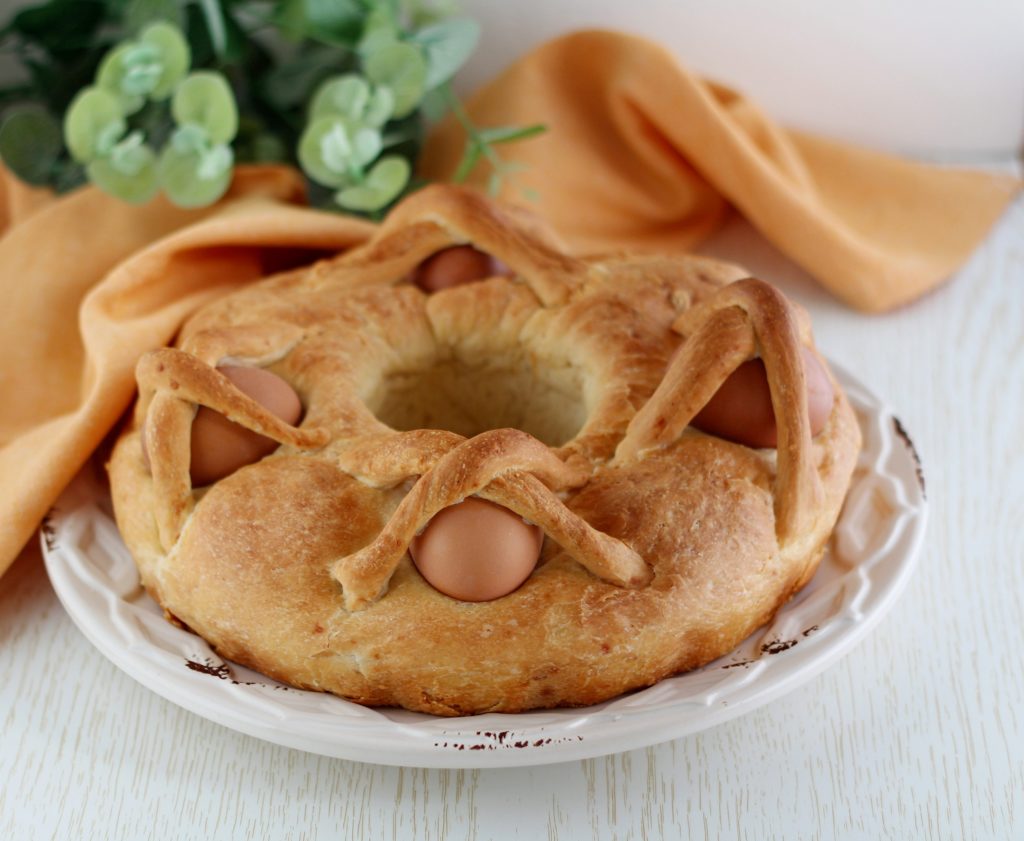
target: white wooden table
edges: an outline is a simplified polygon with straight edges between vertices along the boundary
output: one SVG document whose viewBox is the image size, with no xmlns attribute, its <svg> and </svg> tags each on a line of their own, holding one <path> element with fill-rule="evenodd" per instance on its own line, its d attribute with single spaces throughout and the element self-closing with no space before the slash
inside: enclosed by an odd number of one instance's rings
<svg viewBox="0 0 1024 841">
<path fill-rule="evenodd" d="M 834 301 L 739 222 L 728 228 L 707 250 L 740 260 L 805 304 L 813 314 L 818 345 L 892 403 L 922 453 L 931 507 L 929 533 L 917 573 L 896 608 L 866 642 L 810 683 L 771 706 L 693 737 L 606 758 L 529 769 L 478 771 L 408 770 L 329 759 L 273 746 L 220 727 L 163 700 L 108 663 L 76 630 L 55 597 L 34 546 L 0 583 L 0 839 L 285 838 L 430 839 L 680 839 L 1024 839 L 1024 201 L 1019 201 L 954 282 L 904 310 L 883 317 L 861 317 Z"/>
</svg>

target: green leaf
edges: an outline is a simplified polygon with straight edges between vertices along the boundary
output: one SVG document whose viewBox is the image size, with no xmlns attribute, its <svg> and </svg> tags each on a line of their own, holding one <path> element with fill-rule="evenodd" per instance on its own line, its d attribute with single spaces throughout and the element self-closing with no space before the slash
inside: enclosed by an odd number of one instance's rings
<svg viewBox="0 0 1024 841">
<path fill-rule="evenodd" d="M 270 106 L 280 111 L 286 111 L 303 105 L 307 102 L 309 92 L 330 76 L 337 74 L 341 68 L 337 50 L 314 45 L 311 49 L 305 50 L 295 58 L 279 64 L 264 75 L 258 86 L 262 96 Z"/>
<path fill-rule="evenodd" d="M 432 122 L 438 122 L 447 114 L 451 107 L 446 94 L 443 89 L 433 88 L 426 93 L 421 103 L 420 107 L 426 118 Z"/>
<path fill-rule="evenodd" d="M 367 138 L 355 139 L 360 127 L 355 123 L 335 115 L 317 119 L 309 124 L 300 139 L 298 147 L 298 157 L 301 167 L 312 180 L 324 186 L 335 188 L 350 184 L 360 167 L 374 159 L 381 149 L 378 132 L 375 153 Z"/>
<path fill-rule="evenodd" d="M 188 71 L 192 56 L 188 44 L 180 30 L 172 24 L 158 22 L 145 28 L 137 41 L 126 41 L 104 55 L 96 75 L 96 84 L 105 90 L 109 90 L 119 98 L 126 114 L 132 114 L 141 109 L 146 99 L 166 99 Z"/>
<path fill-rule="evenodd" d="M 228 143 L 235 137 L 238 129 L 238 111 L 230 85 L 222 74 L 212 71 L 199 71 L 189 75 L 178 87 L 173 96 L 171 109 L 177 125 L 194 124 L 204 128 L 213 144 Z"/>
<path fill-rule="evenodd" d="M 403 5 L 413 27 L 418 28 L 433 24 L 455 15 L 459 10 L 460 0 L 403 0 Z"/>
<path fill-rule="evenodd" d="M 200 180 L 208 181 L 230 175 L 234 160 L 231 147 L 226 144 L 220 144 L 200 153 L 197 170 L 197 174 Z"/>
<path fill-rule="evenodd" d="M 410 164 L 402 157 L 390 156 L 380 160 L 369 173 L 363 183 L 337 191 L 335 196 L 336 202 L 347 209 L 364 212 L 372 212 L 384 208 L 400 194 L 408 182 L 411 172 Z"/>
<path fill-rule="evenodd" d="M 370 99 L 370 86 L 364 78 L 356 74 L 345 74 L 328 80 L 319 86 L 311 101 L 309 111 L 310 121 L 327 116 L 342 116 L 357 120 L 361 117 Z"/>
<path fill-rule="evenodd" d="M 303 0 L 284 0 L 277 4 L 272 20 L 273 24 L 285 39 L 295 42 L 301 41 L 305 37 L 306 29 L 306 20 Z"/>
<path fill-rule="evenodd" d="M 89 163 L 86 170 L 90 180 L 101 190 L 122 200 L 134 204 L 142 204 L 153 198 L 159 187 L 154 156 L 151 150 L 146 149 L 148 154 L 143 153 L 138 162 L 138 167 L 131 173 L 122 172 L 109 158 L 98 159 Z"/>
<path fill-rule="evenodd" d="M 296 41 L 306 37 L 336 46 L 354 47 L 361 36 L 365 10 L 359 0 L 283 0 L 278 6 L 274 21 L 285 36 Z"/>
<path fill-rule="evenodd" d="M 158 21 L 164 21 L 180 27 L 184 24 L 184 17 L 181 5 L 177 0 L 131 0 L 124 11 L 123 24 L 126 31 L 131 32 L 138 32 L 148 24 Z"/>
<path fill-rule="evenodd" d="M 229 147 L 222 145 L 213 148 L 204 153 L 195 151 L 181 152 L 172 145 L 168 145 L 161 154 L 158 167 L 159 181 L 170 201 L 180 207 L 191 208 L 209 205 L 218 200 L 226 191 L 231 183 L 233 158 Z"/>
<path fill-rule="evenodd" d="M 197 0 L 198 7 L 202 13 L 214 52 L 219 57 L 223 59 L 227 52 L 228 43 L 227 32 L 227 23 L 219 0 Z"/>
<path fill-rule="evenodd" d="M 367 125 L 378 128 L 383 127 L 391 118 L 394 113 L 395 105 L 395 97 L 391 89 L 385 86 L 378 86 L 373 92 L 362 116 L 362 121 Z"/>
<path fill-rule="evenodd" d="M 399 41 L 400 33 L 394 10 L 389 8 L 385 4 L 371 8 L 365 19 L 360 40 L 357 46 L 357 51 L 364 57 L 387 45 Z"/>
<path fill-rule="evenodd" d="M 41 109 L 30 106 L 11 110 L 0 129 L 0 157 L 16 176 L 29 184 L 42 185 L 50 181 L 53 167 L 63 147 L 60 127 L 54 118 Z"/>
<path fill-rule="evenodd" d="M 192 152 L 200 152 L 210 146 L 210 139 L 205 129 L 195 123 L 187 123 L 174 129 L 169 142 L 178 151 L 183 153 Z"/>
<path fill-rule="evenodd" d="M 419 49 L 409 44 L 394 43 L 379 50 L 365 58 L 364 67 L 367 76 L 376 84 L 388 87 L 394 95 L 394 117 L 402 117 L 414 110 L 424 94 L 427 70 L 425 61 Z"/>
<path fill-rule="evenodd" d="M 96 83 L 98 87 L 110 93 L 117 98 L 124 113 L 129 114 L 136 113 L 145 103 L 145 94 L 126 90 L 125 80 L 129 70 L 127 58 L 135 51 L 136 45 L 132 43 L 125 43 L 114 48 L 105 55 L 99 66 L 96 76 Z"/>
<path fill-rule="evenodd" d="M 310 107 L 310 122 L 325 116 L 336 116 L 360 123 L 372 128 L 380 128 L 390 119 L 394 108 L 394 95 L 388 87 L 378 87 L 372 91 L 368 82 L 357 74 L 346 74 L 328 80 L 319 87 L 312 99 Z"/>
<path fill-rule="evenodd" d="M 387 47 L 400 42 L 396 32 L 383 29 L 379 29 L 368 33 L 361 39 L 356 49 L 359 54 L 364 59 L 376 52 Z"/>
<path fill-rule="evenodd" d="M 353 150 L 353 161 L 357 167 L 362 167 L 368 164 L 378 157 L 382 149 L 382 139 L 379 130 L 367 127 L 360 127 L 353 132 L 351 139 Z"/>
<path fill-rule="evenodd" d="M 120 104 L 115 96 L 102 88 L 85 88 L 75 97 L 64 119 L 64 138 L 71 155 L 80 162 L 87 163 L 108 153 L 116 141 L 124 134 L 126 127 Z"/>
<path fill-rule="evenodd" d="M 109 155 L 105 158 L 118 173 L 133 177 L 138 175 L 155 160 L 155 156 L 151 148 L 144 144 L 144 135 L 138 130 L 132 132 L 114 146 Z"/>
<path fill-rule="evenodd" d="M 177 85 L 185 76 L 191 63 L 191 54 L 189 46 L 181 30 L 169 23 L 159 22 L 149 26 L 142 32 L 140 40 L 155 47 L 160 53 L 162 69 L 159 79 L 149 94 L 152 99 L 161 100 L 169 97 Z"/>
<path fill-rule="evenodd" d="M 128 41 L 119 45 L 105 55 L 99 67 L 96 78 L 97 85 L 118 97 L 125 112 L 131 114 L 141 109 L 147 99 L 162 100 L 167 98 L 185 75 L 191 62 L 190 48 L 182 32 L 175 25 L 165 22 L 157 22 L 146 27 L 137 41 Z"/>
<path fill-rule="evenodd" d="M 505 126 L 482 129 L 478 131 L 479 138 L 485 142 L 493 145 L 521 140 L 544 133 L 548 129 L 542 123 L 529 126 Z"/>
<path fill-rule="evenodd" d="M 222 45 L 220 30 L 211 32 L 209 19 L 198 3 L 193 0 L 184 4 L 185 24 L 185 32 L 192 55 L 192 67 L 220 66 L 246 63 L 254 53 L 264 52 L 264 48 L 243 29 L 230 12 L 230 6 L 224 4 L 228 0 L 221 0 L 221 15 L 224 27 L 223 34 L 224 41 Z"/>
<path fill-rule="evenodd" d="M 483 153 L 483 149 L 477 142 L 468 142 L 464 151 L 463 156 L 451 180 L 457 184 L 464 183 L 480 159 Z"/>
<path fill-rule="evenodd" d="M 473 53 L 479 41 L 480 27 L 476 21 L 466 18 L 453 18 L 421 29 L 412 36 L 411 41 L 421 46 L 426 57 L 427 69 L 425 88 L 430 90 L 447 81 L 457 72 Z"/>
</svg>

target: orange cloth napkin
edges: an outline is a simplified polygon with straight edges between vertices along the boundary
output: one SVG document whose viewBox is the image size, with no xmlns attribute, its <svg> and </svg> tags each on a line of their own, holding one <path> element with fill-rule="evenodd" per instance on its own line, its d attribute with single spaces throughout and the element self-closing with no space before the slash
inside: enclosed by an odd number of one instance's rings
<svg viewBox="0 0 1024 841">
<path fill-rule="evenodd" d="M 123 414 L 134 396 L 134 366 L 144 351 L 168 344 L 187 315 L 209 300 L 299 259 L 310 261 L 309 249 L 332 253 L 363 241 L 374 230 L 372 223 L 302 207 L 305 186 L 297 172 L 281 166 L 237 171 L 231 191 L 216 207 L 184 212 L 159 199 L 141 208 L 126 205 L 89 187 L 57 200 L 19 185 L 5 172 L 0 216 L 9 226 L 0 241 L 0 425 L 0 574 L 6 570 L 59 494 Z"/>
<path fill-rule="evenodd" d="M 536 49 L 473 99 L 469 109 L 481 126 L 544 121 L 548 134 L 500 151 L 530 168 L 510 182 L 508 198 L 523 184 L 541 194 L 537 208 L 580 250 L 650 249 L 684 252 L 712 232 L 732 203 L 771 240 L 847 302 L 866 310 L 883 310 L 911 300 L 947 277 L 980 241 L 1011 196 L 1017 182 L 976 174 L 938 170 L 783 131 L 737 94 L 691 77 L 663 50 L 641 39 L 591 31 L 559 39 Z M 169 342 L 186 316 L 208 300 L 277 269 L 360 243 L 374 230 L 370 223 L 305 208 L 300 176 L 283 166 L 239 169 L 229 193 L 216 207 L 184 212 L 159 199 L 141 208 L 127 206 L 88 187 L 58 200 L 2 177 L 0 184 L 0 395 L 0 575 L 4 572 L 60 492 L 127 409 L 134 394 L 134 366 L 141 353 Z M 423 160 L 423 173 L 447 180 L 461 154 L 463 137 L 451 121 L 434 133 Z"/>
<path fill-rule="evenodd" d="M 536 207 L 578 251 L 601 251 L 636 248 L 668 252 L 687 252 L 716 229 L 731 203 L 772 243 L 846 303 L 867 312 L 885 311 L 913 300 L 950 277 L 982 239 L 1021 184 L 1016 179 L 926 166 L 779 128 L 751 102 L 730 89 L 701 80 L 685 70 L 671 53 L 639 37 L 589 30 L 559 38 L 532 51 L 470 99 L 467 110 L 478 126 L 545 122 L 548 133 L 513 146 L 499 147 L 499 154 L 526 166 L 504 189 L 505 198 L 522 202 L 521 187 L 537 193 Z M 451 118 L 431 138 L 420 169 L 428 177 L 444 177 L 453 172 L 461 151 L 462 130 Z M 474 177 L 481 184 L 488 174 L 480 166 Z"/>
</svg>

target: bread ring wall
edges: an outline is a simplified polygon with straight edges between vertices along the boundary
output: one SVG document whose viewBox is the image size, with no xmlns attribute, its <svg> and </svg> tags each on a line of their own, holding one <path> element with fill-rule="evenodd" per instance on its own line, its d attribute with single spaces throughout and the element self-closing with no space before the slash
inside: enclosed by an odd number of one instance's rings
<svg viewBox="0 0 1024 841">
<path fill-rule="evenodd" d="M 303 270 L 278 275 L 210 304 L 184 325 L 175 347 L 148 355 L 139 364 L 140 399 L 108 465 L 117 520 L 147 589 L 168 613 L 205 638 L 224 656 L 295 686 L 332 692 L 359 702 L 447 715 L 593 703 L 721 657 L 766 620 L 813 574 L 840 509 L 860 442 L 855 419 L 839 387 L 826 428 L 812 439 L 801 404 L 800 344 L 811 343 L 807 318 L 772 289 L 736 267 L 706 259 L 612 256 L 580 261 L 561 253 L 553 236 L 530 217 L 454 187 L 431 187 L 403 202 L 366 246 Z M 425 582 L 407 555 L 408 544 L 438 510 L 473 494 L 498 502 L 544 528 L 541 562 L 520 589 L 495 601 L 472 603 L 446 597 Z M 779 450 L 755 450 L 696 431 L 686 424 L 732 369 L 755 353 L 764 358 L 779 428 Z M 205 488 L 191 488 L 188 430 L 198 405 L 208 406 L 281 444 L 273 454 Z M 441 248 L 469 242 L 508 265 L 513 273 L 426 295 L 408 280 L 417 265 Z M 214 370 L 224 362 L 264 366 L 296 388 L 305 409 L 297 428 L 275 418 Z M 144 423 L 150 464 L 141 455 Z"/>
</svg>

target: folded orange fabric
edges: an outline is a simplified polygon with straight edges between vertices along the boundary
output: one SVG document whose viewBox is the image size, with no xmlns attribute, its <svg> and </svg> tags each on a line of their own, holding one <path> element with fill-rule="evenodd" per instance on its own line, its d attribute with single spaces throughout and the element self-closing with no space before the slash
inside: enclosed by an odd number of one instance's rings
<svg viewBox="0 0 1024 841">
<path fill-rule="evenodd" d="M 521 187 L 537 193 L 536 207 L 578 251 L 638 248 L 670 252 L 689 251 L 716 229 L 731 203 L 766 237 L 847 304 L 868 312 L 884 311 L 911 301 L 944 281 L 967 259 L 1021 185 L 1016 179 L 926 166 L 781 129 L 748 100 L 728 88 L 703 81 L 686 71 L 671 53 L 644 39 L 613 32 L 589 31 L 558 38 L 528 54 L 469 100 L 467 110 L 478 126 L 543 122 L 550 130 L 538 138 L 500 149 L 503 157 L 526 165 L 505 188 L 505 198 L 524 203 Z M 462 129 L 451 118 L 432 136 L 420 168 L 427 177 L 444 178 L 454 171 L 461 149 Z M 479 166 L 474 179 L 482 183 L 487 173 Z"/>
<path fill-rule="evenodd" d="M 501 150 L 530 167 L 510 184 L 508 198 L 522 200 L 515 188 L 530 185 L 540 194 L 539 203 L 523 202 L 546 215 L 579 250 L 650 249 L 685 252 L 715 229 L 731 204 L 740 209 L 767 237 L 843 299 L 864 310 L 882 310 L 907 302 L 946 278 L 980 241 L 1018 185 L 1013 180 L 929 168 L 780 130 L 747 101 L 728 90 L 693 78 L 660 48 L 638 38 L 591 31 L 559 39 L 535 50 L 473 99 L 469 109 L 481 126 L 542 121 L 551 129 L 540 138 Z M 56 497 L 125 412 L 134 394 L 134 366 L 142 352 L 169 342 L 184 319 L 202 303 L 277 269 L 358 244 L 374 229 L 368 222 L 305 208 L 301 177 L 283 166 L 239 169 L 229 193 L 216 207 L 186 212 L 159 200 L 136 209 L 88 187 L 58 200 L 0 177 L 0 292 L 0 574 L 5 571 Z M 463 136 L 451 121 L 434 133 L 423 160 L 422 173 L 447 181 L 461 155 Z"/>
<path fill-rule="evenodd" d="M 143 352 L 169 343 L 186 316 L 208 300 L 298 259 L 309 261 L 309 249 L 332 253 L 363 241 L 375 226 L 354 218 L 304 209 L 304 185 L 297 173 L 281 166 L 237 171 L 231 191 L 217 206 L 200 211 L 182 211 L 158 199 L 141 208 L 126 205 L 89 187 L 56 201 L 16 183 L 5 173 L 2 218 L 10 226 L 0 241 L 0 287 L 4 300 L 0 320 L 0 574 L 6 570 L 59 494 L 121 417 L 134 395 L 134 366 Z"/>
</svg>

